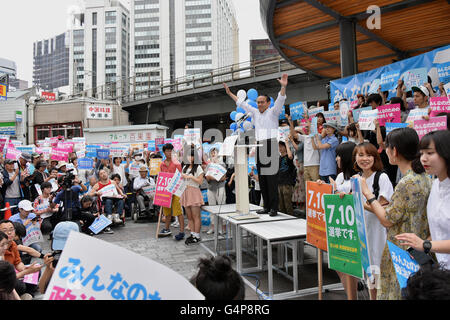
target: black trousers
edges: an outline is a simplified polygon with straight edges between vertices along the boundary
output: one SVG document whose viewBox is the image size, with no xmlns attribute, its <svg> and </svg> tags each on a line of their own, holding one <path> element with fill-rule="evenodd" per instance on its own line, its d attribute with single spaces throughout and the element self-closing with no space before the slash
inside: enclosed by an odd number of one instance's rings
<svg viewBox="0 0 450 320">
<path fill-rule="evenodd" d="M 256 161 L 261 192 L 264 204 L 264 209 L 278 211 L 278 181 L 279 159 L 279 150 L 277 138 L 265 140 L 259 141 L 257 142 L 263 146 L 257 148 Z"/>
</svg>

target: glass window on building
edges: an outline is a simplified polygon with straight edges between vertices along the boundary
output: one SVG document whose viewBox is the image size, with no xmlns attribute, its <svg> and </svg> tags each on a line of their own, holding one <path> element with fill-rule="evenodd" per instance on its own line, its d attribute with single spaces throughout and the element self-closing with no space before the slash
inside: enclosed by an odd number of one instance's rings
<svg viewBox="0 0 450 320">
<path fill-rule="evenodd" d="M 55 137 L 62 136 L 66 139 L 70 139 L 76 137 L 83 137 L 83 133 L 82 126 L 81 122 L 77 122 L 73 123 L 58 124 L 48 125 L 39 125 L 35 126 L 35 134 L 36 140 L 43 140 L 47 137 Z"/>
<path fill-rule="evenodd" d="M 116 11 L 109 11 L 105 12 L 105 24 L 115 24 L 116 22 Z"/>
<path fill-rule="evenodd" d="M 97 12 L 94 12 L 92 15 L 92 25 L 95 25 L 93 26 L 97 25 Z"/>
</svg>

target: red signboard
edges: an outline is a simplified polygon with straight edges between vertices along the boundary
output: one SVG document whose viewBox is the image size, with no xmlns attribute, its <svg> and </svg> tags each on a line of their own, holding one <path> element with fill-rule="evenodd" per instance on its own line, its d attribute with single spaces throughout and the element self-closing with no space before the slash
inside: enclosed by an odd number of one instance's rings
<svg viewBox="0 0 450 320">
<path fill-rule="evenodd" d="M 56 101 L 56 95 L 55 93 L 47 92 L 42 92 L 41 97 L 45 98 L 47 102 L 48 101 Z"/>
</svg>

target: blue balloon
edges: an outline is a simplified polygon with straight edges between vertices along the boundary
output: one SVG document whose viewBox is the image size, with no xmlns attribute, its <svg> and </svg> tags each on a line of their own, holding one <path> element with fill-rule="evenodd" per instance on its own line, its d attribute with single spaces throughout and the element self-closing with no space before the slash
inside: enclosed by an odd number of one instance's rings
<svg viewBox="0 0 450 320">
<path fill-rule="evenodd" d="M 251 122 L 252 120 L 252 118 L 250 117 L 246 119 L 246 121 Z"/>
<path fill-rule="evenodd" d="M 274 100 L 271 96 L 270 98 L 271 102 L 270 107 L 271 109 L 274 105 Z"/>
<path fill-rule="evenodd" d="M 246 101 L 248 105 L 253 106 L 251 107 L 257 108 L 257 103 L 254 101 L 249 99 L 249 100 Z"/>
<path fill-rule="evenodd" d="M 233 123 L 230 125 L 230 129 L 234 131 L 236 131 L 237 127 L 237 124 L 235 123 Z"/>
<path fill-rule="evenodd" d="M 245 132 L 244 128 L 241 127 L 240 130 L 241 132 Z"/>
<path fill-rule="evenodd" d="M 237 108 L 236 112 L 239 113 L 247 114 L 246 113 L 246 111 L 242 108 L 238 107 L 240 108 Z"/>
<path fill-rule="evenodd" d="M 258 94 L 257 90 L 253 89 L 251 89 L 247 92 L 247 96 L 249 100 L 257 101 L 255 100 L 258 98 Z"/>
<path fill-rule="evenodd" d="M 232 111 L 234 112 L 231 112 L 230 116 L 231 120 L 235 121 L 236 119 L 237 112 L 236 111 Z"/>
</svg>

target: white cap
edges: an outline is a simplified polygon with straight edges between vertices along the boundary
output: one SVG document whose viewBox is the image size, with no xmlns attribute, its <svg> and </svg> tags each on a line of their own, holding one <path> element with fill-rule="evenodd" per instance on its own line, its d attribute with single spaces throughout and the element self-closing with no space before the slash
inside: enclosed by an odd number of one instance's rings
<svg viewBox="0 0 450 320">
<path fill-rule="evenodd" d="M 424 86 L 422 85 L 418 87 L 412 87 L 412 91 L 414 92 L 415 91 L 420 91 L 428 97 L 430 97 L 430 95 L 429 90 Z"/>
<path fill-rule="evenodd" d="M 22 209 L 26 211 L 34 211 L 34 209 L 31 202 L 28 200 L 23 200 L 19 202 L 18 207 L 20 209 Z"/>
</svg>

